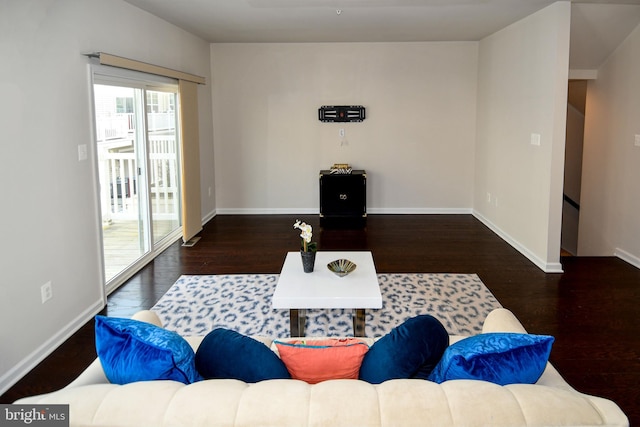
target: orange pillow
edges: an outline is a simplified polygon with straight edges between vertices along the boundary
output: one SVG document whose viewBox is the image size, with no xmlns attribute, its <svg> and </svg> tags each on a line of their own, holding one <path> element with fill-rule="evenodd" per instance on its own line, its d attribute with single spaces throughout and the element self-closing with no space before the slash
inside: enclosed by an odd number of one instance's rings
<svg viewBox="0 0 640 427">
<path fill-rule="evenodd" d="M 284 342 L 280 341 L 275 342 L 279 354 L 287 369 L 293 378 L 302 380 L 312 384 L 331 379 L 357 379 L 362 361 L 369 348 L 367 344 L 355 338 L 347 338 L 345 339 L 303 340 L 296 340 Z"/>
</svg>

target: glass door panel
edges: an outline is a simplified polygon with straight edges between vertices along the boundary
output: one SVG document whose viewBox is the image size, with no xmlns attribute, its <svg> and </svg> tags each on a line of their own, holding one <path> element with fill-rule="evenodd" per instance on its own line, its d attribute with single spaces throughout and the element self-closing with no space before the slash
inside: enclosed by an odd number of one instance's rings
<svg viewBox="0 0 640 427">
<path fill-rule="evenodd" d="M 94 90 L 101 207 L 106 282 L 108 282 L 150 250 L 149 227 L 146 189 L 145 168 L 146 144 L 144 120 L 144 90 L 137 88 L 95 84 Z"/>
<path fill-rule="evenodd" d="M 178 141 L 176 107 L 176 93 L 146 90 L 149 167 L 149 191 L 151 206 L 151 215 L 153 227 L 153 243 L 155 244 L 169 235 L 180 226 L 180 188 L 178 154 Z"/>
</svg>

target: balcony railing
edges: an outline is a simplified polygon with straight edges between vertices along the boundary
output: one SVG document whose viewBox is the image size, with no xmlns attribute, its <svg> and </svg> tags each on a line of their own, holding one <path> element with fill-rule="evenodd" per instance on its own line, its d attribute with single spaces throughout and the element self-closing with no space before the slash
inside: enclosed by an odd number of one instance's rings
<svg viewBox="0 0 640 427">
<path fill-rule="evenodd" d="M 111 114 L 102 114 L 96 122 L 97 130 L 97 139 L 98 143 L 116 139 L 126 138 L 132 134 L 136 128 L 136 121 L 133 113 L 115 113 Z M 175 111 L 168 111 L 160 113 L 147 113 L 147 128 L 149 132 L 156 132 L 170 130 L 174 130 L 176 125 Z"/>
<path fill-rule="evenodd" d="M 102 211 L 104 221 L 138 219 L 138 199 L 139 171 L 135 152 L 111 152 L 104 150 L 99 156 L 100 163 L 101 183 L 109 183 L 101 188 Z M 149 137 L 149 175 L 151 204 L 154 219 L 170 219 L 175 218 L 179 215 L 180 203 L 178 188 L 179 182 L 175 137 L 171 135 Z"/>
</svg>

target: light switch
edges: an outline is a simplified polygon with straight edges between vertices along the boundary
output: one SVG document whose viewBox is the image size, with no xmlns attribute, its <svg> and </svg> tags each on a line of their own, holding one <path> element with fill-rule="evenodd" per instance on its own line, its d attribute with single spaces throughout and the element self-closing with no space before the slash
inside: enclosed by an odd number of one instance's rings
<svg viewBox="0 0 640 427">
<path fill-rule="evenodd" d="M 82 144 L 78 145 L 78 159 L 79 161 L 83 161 L 87 160 L 88 156 L 87 151 L 87 145 L 85 144 Z"/>
<path fill-rule="evenodd" d="M 640 147 L 640 135 L 638 134 L 635 135 L 635 140 L 634 145 Z"/>
<path fill-rule="evenodd" d="M 532 133 L 531 136 L 531 144 L 536 146 L 540 146 L 541 143 L 540 142 L 541 135 L 537 133 Z"/>
<path fill-rule="evenodd" d="M 345 137 L 345 130 L 344 128 L 340 128 L 339 131 L 339 136 L 343 138 Z"/>
</svg>

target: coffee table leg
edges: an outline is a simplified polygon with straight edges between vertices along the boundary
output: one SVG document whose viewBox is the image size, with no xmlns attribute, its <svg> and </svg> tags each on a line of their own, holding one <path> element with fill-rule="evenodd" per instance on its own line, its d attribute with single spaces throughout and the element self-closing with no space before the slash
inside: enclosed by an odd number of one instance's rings
<svg viewBox="0 0 640 427">
<path fill-rule="evenodd" d="M 365 337 L 365 309 L 354 309 L 353 321 L 354 337 Z"/>
<path fill-rule="evenodd" d="M 305 326 L 306 314 L 304 309 L 290 309 L 290 337 L 303 337 L 305 332 Z"/>
</svg>

